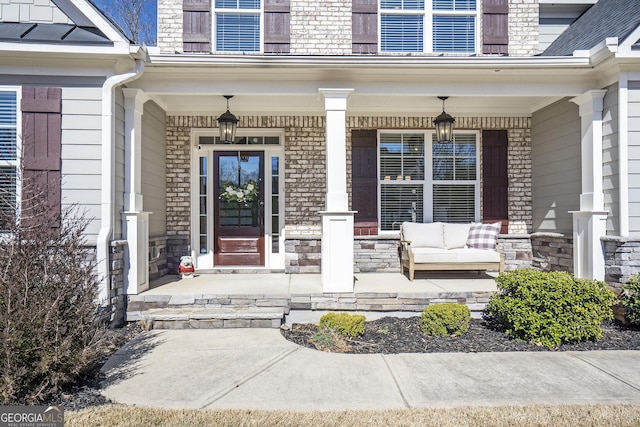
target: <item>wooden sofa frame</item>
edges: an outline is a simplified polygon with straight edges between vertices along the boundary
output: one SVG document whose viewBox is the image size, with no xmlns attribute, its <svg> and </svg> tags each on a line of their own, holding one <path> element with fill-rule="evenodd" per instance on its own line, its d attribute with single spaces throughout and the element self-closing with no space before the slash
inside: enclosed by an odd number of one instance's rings
<svg viewBox="0 0 640 427">
<path fill-rule="evenodd" d="M 496 249 L 500 254 L 500 262 L 489 262 L 477 263 L 467 262 L 445 263 L 441 262 L 427 263 L 415 263 L 413 253 L 410 249 L 411 241 L 403 240 L 400 243 L 400 249 L 401 273 L 403 276 L 406 268 L 409 273 L 409 280 L 413 282 L 415 275 L 415 271 L 445 271 L 449 270 L 462 271 L 479 271 L 493 270 L 497 269 L 501 274 L 504 270 L 504 256 L 497 246 Z"/>
</svg>

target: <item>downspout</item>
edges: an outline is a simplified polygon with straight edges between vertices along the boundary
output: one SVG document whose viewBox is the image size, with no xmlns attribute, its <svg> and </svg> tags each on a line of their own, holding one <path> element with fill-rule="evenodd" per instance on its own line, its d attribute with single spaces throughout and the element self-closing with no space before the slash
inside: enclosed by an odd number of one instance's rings
<svg viewBox="0 0 640 427">
<path fill-rule="evenodd" d="M 144 71 L 145 59 L 136 59 L 135 68 L 126 73 L 114 75 L 106 79 L 102 87 L 102 137 L 101 190 L 101 227 L 97 237 L 97 268 L 100 285 L 98 299 L 101 304 L 108 303 L 110 272 L 110 240 L 113 229 L 114 211 L 113 195 L 114 191 L 114 169 L 115 147 L 113 115 L 115 107 L 114 102 L 114 89 L 118 86 L 128 83 L 140 77 Z"/>
</svg>

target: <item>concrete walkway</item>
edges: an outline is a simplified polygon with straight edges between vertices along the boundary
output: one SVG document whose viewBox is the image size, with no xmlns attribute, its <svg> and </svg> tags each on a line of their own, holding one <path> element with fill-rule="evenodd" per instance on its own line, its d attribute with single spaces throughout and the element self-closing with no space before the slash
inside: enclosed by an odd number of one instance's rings
<svg viewBox="0 0 640 427">
<path fill-rule="evenodd" d="M 145 332 L 112 356 L 103 369 L 107 377 L 104 395 L 117 403 L 168 408 L 300 410 L 391 409 L 434 407 L 545 404 L 628 403 L 640 404 L 640 351 L 535 352 L 372 355 L 331 354 L 300 347 L 284 339 L 277 329 L 219 329 L 215 330 L 170 330 Z"/>
</svg>

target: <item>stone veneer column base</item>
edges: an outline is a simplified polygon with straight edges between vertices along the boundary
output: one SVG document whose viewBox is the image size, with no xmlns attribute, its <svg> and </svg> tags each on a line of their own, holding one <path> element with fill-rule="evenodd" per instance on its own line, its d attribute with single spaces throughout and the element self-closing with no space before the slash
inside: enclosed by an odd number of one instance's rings
<svg viewBox="0 0 640 427">
<path fill-rule="evenodd" d="M 640 273 L 640 239 L 616 236 L 606 236 L 601 239 L 604 248 L 605 266 L 605 280 L 614 290 L 619 291 L 632 275 Z"/>
</svg>

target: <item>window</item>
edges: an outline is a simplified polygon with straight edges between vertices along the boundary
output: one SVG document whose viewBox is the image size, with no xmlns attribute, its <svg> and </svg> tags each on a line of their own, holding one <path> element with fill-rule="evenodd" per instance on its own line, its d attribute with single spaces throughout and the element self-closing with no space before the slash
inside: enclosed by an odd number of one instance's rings
<svg viewBox="0 0 640 427">
<path fill-rule="evenodd" d="M 215 50 L 221 52 L 260 52 L 261 48 L 261 0 L 215 0 L 214 26 Z"/>
<path fill-rule="evenodd" d="M 433 132 L 380 132 L 379 138 L 380 229 L 384 231 L 397 230 L 403 221 L 418 222 L 472 222 L 479 220 L 479 186 L 477 133 L 455 133 L 453 142 L 447 144 L 437 143 Z"/>
<path fill-rule="evenodd" d="M 380 51 L 385 52 L 416 52 L 439 53 L 465 53 L 470 54 L 476 52 L 476 30 L 478 17 L 476 7 L 476 0 L 380 0 Z"/>
<path fill-rule="evenodd" d="M 19 115 L 18 114 L 18 97 L 17 90 L 9 90 L 0 88 L 0 215 L 15 212 L 18 206 L 18 167 L 20 155 L 19 149 L 18 138 Z"/>
</svg>

